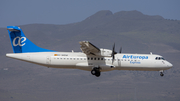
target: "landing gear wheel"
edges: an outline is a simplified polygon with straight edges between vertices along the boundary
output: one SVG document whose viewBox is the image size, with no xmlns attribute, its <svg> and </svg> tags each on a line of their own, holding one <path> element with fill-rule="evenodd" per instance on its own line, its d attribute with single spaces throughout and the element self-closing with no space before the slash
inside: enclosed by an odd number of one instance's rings
<svg viewBox="0 0 180 101">
<path fill-rule="evenodd" d="M 162 71 L 160 74 L 160 76 L 162 76 L 163 78 L 164 75 Z"/>
<path fill-rule="evenodd" d="M 92 75 L 95 75 L 96 73 L 97 72 L 93 69 L 91 72 Z"/>
<path fill-rule="evenodd" d="M 94 70 L 91 71 L 91 74 L 97 76 L 95 77 L 99 77 L 101 74 L 99 69 L 101 69 L 96 67 L 92 69 Z"/>
<path fill-rule="evenodd" d="M 97 77 L 99 77 L 101 73 L 99 72 L 101 71 L 97 71 L 95 75 Z"/>
<path fill-rule="evenodd" d="M 160 72 L 160 76 L 163 77 L 164 76 L 163 72 L 165 71 L 161 70 L 158 72 Z"/>
</svg>

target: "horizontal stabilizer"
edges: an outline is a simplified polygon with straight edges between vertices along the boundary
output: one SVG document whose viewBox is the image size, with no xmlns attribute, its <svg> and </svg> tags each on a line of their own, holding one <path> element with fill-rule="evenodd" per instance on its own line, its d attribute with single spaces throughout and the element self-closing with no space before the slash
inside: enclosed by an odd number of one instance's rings
<svg viewBox="0 0 180 101">
<path fill-rule="evenodd" d="M 16 31 L 17 32 L 21 31 L 20 27 L 14 26 L 7 26 L 7 30 L 12 31 Z"/>
</svg>

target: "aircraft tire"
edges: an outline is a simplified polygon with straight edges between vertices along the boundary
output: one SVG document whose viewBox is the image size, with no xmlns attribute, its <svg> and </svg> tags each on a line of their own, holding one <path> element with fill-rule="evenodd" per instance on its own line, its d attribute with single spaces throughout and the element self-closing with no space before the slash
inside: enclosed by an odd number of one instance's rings
<svg viewBox="0 0 180 101">
<path fill-rule="evenodd" d="M 160 75 L 161 77 L 165 75 L 161 72 Z"/>
<path fill-rule="evenodd" d="M 92 75 L 95 75 L 96 74 L 96 70 L 93 69 L 91 72 Z"/>
<path fill-rule="evenodd" d="M 97 71 L 95 75 L 97 77 L 99 77 L 101 75 L 100 71 Z"/>
<path fill-rule="evenodd" d="M 91 74 L 97 76 L 95 77 L 99 77 L 101 74 L 98 68 L 93 68 L 91 72 Z"/>
</svg>

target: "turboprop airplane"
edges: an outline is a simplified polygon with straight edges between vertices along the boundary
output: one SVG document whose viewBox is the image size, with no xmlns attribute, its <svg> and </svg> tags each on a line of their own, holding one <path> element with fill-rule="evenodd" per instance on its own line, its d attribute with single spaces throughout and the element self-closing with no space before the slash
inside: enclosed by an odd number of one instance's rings
<svg viewBox="0 0 180 101">
<path fill-rule="evenodd" d="M 119 53 L 115 52 L 115 43 L 112 50 L 106 49 L 102 49 L 97 47 L 91 43 L 87 41 L 83 41 L 79 42 L 80 43 L 82 52 L 59 52 L 42 48 L 41 48 L 37 46 L 28 39 L 24 34 L 20 27 L 14 26 L 7 26 L 7 28 L 10 38 L 11 43 L 13 50 L 14 53 L 7 53 L 6 56 L 12 58 L 32 63 L 48 67 L 55 68 L 79 69 L 82 70 L 91 71 L 91 74 L 96 76 L 97 77 L 101 76 L 101 72 L 116 70 L 130 70 L 151 71 L 160 71 L 160 76 L 164 76 L 164 75 L 163 71 L 172 68 L 173 65 L 169 62 L 165 60 L 162 56 L 153 54 L 152 53 L 148 54 L 129 54 L 121 53 L 122 48 L 121 48 Z"/>
</svg>

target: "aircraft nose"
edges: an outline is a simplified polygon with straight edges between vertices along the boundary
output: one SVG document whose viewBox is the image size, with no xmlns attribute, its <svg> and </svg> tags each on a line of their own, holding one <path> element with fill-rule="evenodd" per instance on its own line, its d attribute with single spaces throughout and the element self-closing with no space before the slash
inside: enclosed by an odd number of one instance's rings
<svg viewBox="0 0 180 101">
<path fill-rule="evenodd" d="M 167 65 L 169 68 L 172 68 L 173 66 L 169 61 Z"/>
</svg>

